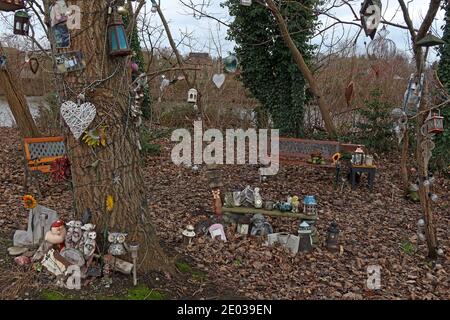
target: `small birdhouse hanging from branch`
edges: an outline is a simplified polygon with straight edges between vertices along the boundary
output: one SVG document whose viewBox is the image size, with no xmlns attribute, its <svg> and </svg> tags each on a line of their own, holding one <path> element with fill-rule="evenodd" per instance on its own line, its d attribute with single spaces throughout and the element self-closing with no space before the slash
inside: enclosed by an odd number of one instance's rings
<svg viewBox="0 0 450 320">
<path fill-rule="evenodd" d="M 444 117 L 440 115 L 440 111 L 435 112 L 431 111 L 427 119 L 427 130 L 429 134 L 435 134 L 442 133 L 444 130 L 444 125 L 443 120 L 444 122 Z"/>
<path fill-rule="evenodd" d="M 240 0 L 240 4 L 244 6 L 251 6 L 252 4 L 252 0 Z"/>
<path fill-rule="evenodd" d="M 186 100 L 190 103 L 196 103 L 197 101 L 198 91 L 195 89 L 193 88 L 188 91 L 188 100 Z"/>
<path fill-rule="evenodd" d="M 25 4 L 24 0 L 0 0 L 0 11 L 14 11 L 18 10 L 25 9 Z"/>
<path fill-rule="evenodd" d="M 14 16 L 14 34 L 27 36 L 29 33 L 30 21 L 30 17 L 26 11 L 17 11 Z"/>
<path fill-rule="evenodd" d="M 375 36 L 378 27 L 381 21 L 381 13 L 382 5 L 381 0 L 365 0 L 362 4 L 362 6 L 360 11 L 361 23 L 366 35 L 367 36 L 371 36 L 369 37 L 373 40 Z"/>
</svg>

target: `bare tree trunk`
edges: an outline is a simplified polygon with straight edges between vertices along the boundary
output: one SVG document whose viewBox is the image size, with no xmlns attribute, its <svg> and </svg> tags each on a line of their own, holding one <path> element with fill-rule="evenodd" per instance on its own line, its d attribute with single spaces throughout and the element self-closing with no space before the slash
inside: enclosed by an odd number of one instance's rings
<svg viewBox="0 0 450 320">
<path fill-rule="evenodd" d="M 419 115 L 417 118 L 417 129 L 416 133 L 417 137 L 416 156 L 418 165 L 419 183 L 419 192 L 420 200 L 424 213 L 425 227 L 428 251 L 429 258 L 436 258 L 437 254 L 437 236 L 429 194 L 430 188 L 424 185 L 424 180 L 428 175 L 428 166 L 425 160 L 423 153 L 422 143 L 424 140 L 421 129 L 426 119 L 426 113 L 424 112 L 427 108 L 426 99 L 423 99 L 419 109 Z M 406 23 L 408 27 L 413 45 L 413 49 L 415 58 L 417 72 L 419 79 L 426 66 L 423 56 L 423 51 L 421 47 L 417 46 L 416 42 L 424 37 L 428 32 L 441 4 L 441 0 L 431 0 L 427 12 L 419 29 L 416 34 L 405 0 L 398 0 Z M 427 92 L 427 82 L 425 84 L 423 95 Z"/>
<path fill-rule="evenodd" d="M 37 137 L 41 135 L 33 119 L 27 103 L 26 98 L 22 90 L 18 84 L 18 80 L 16 76 L 10 69 L 7 62 L 5 70 L 0 69 L 0 85 L 3 90 L 13 116 L 23 138 L 24 137 Z M 5 53 L 0 43 L 0 55 Z"/>
<path fill-rule="evenodd" d="M 401 165 L 401 174 L 404 191 L 407 192 L 409 185 L 408 165 L 409 145 L 409 133 L 408 129 L 406 129 L 402 142 L 402 146 Z"/>
<path fill-rule="evenodd" d="M 66 92 L 74 92 L 65 99 L 75 101 L 78 93 L 85 92 L 86 101 L 93 103 L 97 110 L 96 118 L 89 129 L 106 126 L 107 143 L 106 147 L 99 146 L 93 149 L 80 140 L 75 140 L 71 134 L 68 135 L 69 155 L 71 160 L 76 213 L 79 217 L 88 208 L 92 211 L 94 223 L 100 233 L 105 235 L 107 231 L 114 232 L 124 232 L 128 234 L 127 241 L 141 244 L 139 266 L 140 270 L 162 270 L 173 271 L 172 263 L 161 249 L 153 227 L 149 220 L 145 186 L 142 178 L 140 154 L 138 148 L 139 133 L 129 114 L 129 86 L 131 78 L 128 57 L 111 58 L 108 54 L 107 26 L 109 18 L 108 13 L 108 0 L 87 1 L 75 1 L 83 13 L 82 29 L 72 33 L 71 51 L 82 50 L 86 61 L 86 67 L 82 73 L 65 77 L 70 87 Z M 106 211 L 106 199 L 109 194 L 114 198 L 114 206 L 111 212 Z"/>
<path fill-rule="evenodd" d="M 312 73 L 308 67 L 302 55 L 296 46 L 290 35 L 286 22 L 282 16 L 275 3 L 271 0 L 266 0 L 267 5 L 274 15 L 281 32 L 283 38 L 287 46 L 291 52 L 296 63 L 300 71 L 309 84 L 311 90 L 315 97 L 316 97 L 327 132 L 331 134 L 337 134 L 336 129 L 331 117 L 329 109 L 326 103 L 314 77 Z"/>
</svg>

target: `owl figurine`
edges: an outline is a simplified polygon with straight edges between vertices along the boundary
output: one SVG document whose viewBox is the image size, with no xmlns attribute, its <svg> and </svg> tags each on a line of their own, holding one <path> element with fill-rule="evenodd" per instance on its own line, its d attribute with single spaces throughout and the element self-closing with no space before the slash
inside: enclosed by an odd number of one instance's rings
<svg viewBox="0 0 450 320">
<path fill-rule="evenodd" d="M 114 256 L 118 256 L 126 254 L 126 252 L 125 243 L 127 234 L 123 233 L 113 232 L 108 232 L 108 241 L 110 244 L 108 251 L 108 253 Z"/>
<path fill-rule="evenodd" d="M 68 248 L 78 248 L 79 246 L 80 240 L 82 240 L 82 228 L 81 230 L 82 225 L 81 221 L 71 220 L 66 224 L 67 226 L 67 231 L 65 241 L 67 249 Z"/>
<path fill-rule="evenodd" d="M 96 241 L 97 233 L 94 231 L 88 231 L 86 237 L 86 238 L 84 241 L 83 252 L 85 259 L 88 259 L 94 254 L 96 246 Z"/>
</svg>

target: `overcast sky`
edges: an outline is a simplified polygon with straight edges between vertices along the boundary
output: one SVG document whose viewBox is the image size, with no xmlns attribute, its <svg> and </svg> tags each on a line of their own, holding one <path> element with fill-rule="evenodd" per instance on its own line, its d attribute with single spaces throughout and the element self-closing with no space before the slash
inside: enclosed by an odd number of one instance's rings
<svg viewBox="0 0 450 320">
<path fill-rule="evenodd" d="M 214 35 L 214 39 L 220 39 L 222 47 L 222 55 L 226 55 L 227 51 L 232 51 L 234 46 L 232 42 L 225 40 L 226 34 L 226 27 L 208 18 L 195 19 L 193 16 L 193 11 L 185 7 L 177 0 L 161 0 L 161 6 L 168 20 L 176 38 L 181 39 L 181 32 L 186 33 L 192 33 L 196 39 L 195 43 L 198 50 L 208 51 L 208 47 L 213 47 L 211 54 L 215 55 L 214 45 L 211 44 L 211 31 Z M 382 0 L 382 13 L 385 20 L 404 25 L 403 16 L 396 0 Z M 404 30 L 394 27 L 387 26 L 388 38 L 393 40 L 396 44 L 397 50 L 407 52 L 409 51 L 409 34 Z M 425 15 L 429 4 L 429 0 L 414 0 L 409 3 L 411 17 L 415 27 L 419 27 Z M 230 21 L 227 8 L 220 8 L 221 0 L 210 0 L 210 6 L 205 11 L 224 21 Z M 342 20 L 351 21 L 354 19 L 352 12 L 346 5 L 340 8 L 333 10 L 333 14 Z M 441 27 L 444 20 L 444 12 L 440 9 L 436 20 L 433 24 L 433 29 L 434 33 L 440 36 L 442 35 Z M 359 37 L 358 46 L 362 53 L 364 49 L 364 41 L 370 44 L 370 38 L 365 37 L 364 34 Z M 344 31 L 353 34 L 357 31 L 356 27 L 346 25 Z M 358 13 L 362 1 L 352 0 L 353 6 Z M 321 17 L 321 20 L 324 25 L 329 25 L 334 21 L 326 17 Z M 335 34 L 342 34 L 342 28 L 335 28 Z M 435 60 L 435 54 L 431 52 L 429 60 Z M 315 38 L 312 43 L 319 43 L 321 39 Z M 199 4 L 203 0 L 191 0 L 195 3 Z M 185 46 L 182 51 L 190 51 Z M 328 41 L 330 41 L 330 33 L 328 33 Z M 190 2 L 187 0 L 183 0 L 185 3 Z"/>
</svg>

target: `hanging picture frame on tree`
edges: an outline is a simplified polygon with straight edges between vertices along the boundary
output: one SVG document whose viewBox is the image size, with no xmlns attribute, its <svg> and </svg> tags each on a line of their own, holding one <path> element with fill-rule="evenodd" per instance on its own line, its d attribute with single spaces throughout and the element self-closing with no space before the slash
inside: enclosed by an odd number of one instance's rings
<svg viewBox="0 0 450 320">
<path fill-rule="evenodd" d="M 54 35 L 55 43 L 56 48 L 61 49 L 70 47 L 70 33 L 68 28 L 66 24 L 65 23 L 61 23 L 56 25 L 52 27 L 53 35 Z"/>
<path fill-rule="evenodd" d="M 86 66 L 84 57 L 82 51 L 76 51 L 72 52 L 61 53 L 56 55 L 55 56 L 58 73 L 66 73 L 78 71 L 83 70 Z"/>
</svg>

